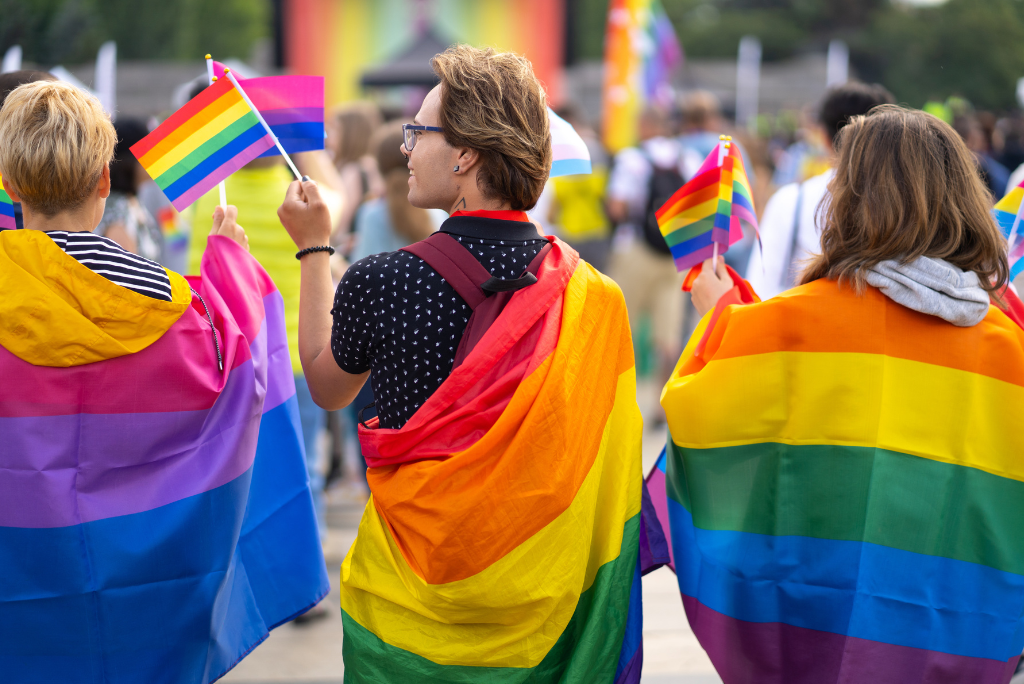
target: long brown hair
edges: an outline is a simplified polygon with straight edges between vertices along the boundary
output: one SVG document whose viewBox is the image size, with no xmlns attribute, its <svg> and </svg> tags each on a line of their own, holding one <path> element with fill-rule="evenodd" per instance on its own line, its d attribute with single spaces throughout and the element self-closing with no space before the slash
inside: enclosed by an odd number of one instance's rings
<svg viewBox="0 0 1024 684">
<path fill-rule="evenodd" d="M 823 205 L 822 253 L 813 258 L 802 275 L 801 284 L 821 278 L 851 281 L 857 290 L 864 288 L 866 271 L 881 261 L 893 259 L 906 263 L 920 256 L 938 258 L 978 275 L 982 286 L 991 293 L 1002 288 L 1008 280 L 1007 246 L 990 213 L 990 197 L 980 178 L 975 159 L 952 127 L 928 113 L 882 104 L 867 115 L 855 117 L 838 134 L 836 145 L 839 155 L 835 176 L 828 185 L 830 197 Z"/>
<path fill-rule="evenodd" d="M 426 210 L 414 207 L 408 201 L 409 188 L 408 184 L 409 174 L 406 157 L 401 151 L 404 138 L 400 122 L 386 125 L 378 130 L 370 146 L 374 149 L 379 171 L 385 182 L 385 199 L 392 226 L 396 234 L 411 244 L 429 236 L 433 231 L 433 225 Z"/>
</svg>

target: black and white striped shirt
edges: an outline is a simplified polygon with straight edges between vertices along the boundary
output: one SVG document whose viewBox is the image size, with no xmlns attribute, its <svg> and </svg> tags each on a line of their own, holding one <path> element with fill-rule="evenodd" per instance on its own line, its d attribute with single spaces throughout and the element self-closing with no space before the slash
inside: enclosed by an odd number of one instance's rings
<svg viewBox="0 0 1024 684">
<path fill-rule="evenodd" d="M 94 272 L 105 277 L 116 284 L 143 295 L 165 301 L 171 301 L 171 287 L 169 277 L 164 268 L 157 263 L 126 251 L 113 240 L 88 232 L 49 231 L 45 232 L 63 251 Z"/>
</svg>

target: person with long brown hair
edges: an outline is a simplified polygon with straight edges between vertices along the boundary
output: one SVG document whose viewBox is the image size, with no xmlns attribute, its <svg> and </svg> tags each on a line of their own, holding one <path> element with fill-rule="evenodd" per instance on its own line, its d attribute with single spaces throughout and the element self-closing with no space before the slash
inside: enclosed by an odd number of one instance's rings
<svg viewBox="0 0 1024 684">
<path fill-rule="evenodd" d="M 1001 308 L 1018 299 L 1007 289 L 1007 247 L 989 212 L 988 196 L 970 152 L 952 128 L 929 114 L 885 104 L 851 120 L 837 138 L 838 162 L 823 215 L 821 250 L 808 264 L 797 287 L 764 302 L 734 305 L 754 298 L 746 284 L 707 261 L 693 288 L 693 301 L 704 317 L 662 394 L 670 429 L 667 459 L 668 508 L 680 588 L 691 625 L 726 684 L 812 682 L 1005 684 L 1020 656 L 1024 631 L 1024 436 L 1019 418 L 1024 405 L 1024 329 Z"/>
</svg>

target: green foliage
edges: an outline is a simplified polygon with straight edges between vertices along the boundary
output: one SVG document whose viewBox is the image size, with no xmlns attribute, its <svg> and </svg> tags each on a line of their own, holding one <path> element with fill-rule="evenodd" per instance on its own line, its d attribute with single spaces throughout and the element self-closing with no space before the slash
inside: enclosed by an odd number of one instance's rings
<svg viewBox="0 0 1024 684">
<path fill-rule="evenodd" d="M 805 51 L 824 51 L 829 41 L 838 37 L 850 44 L 852 67 L 864 80 L 882 82 L 903 102 L 918 107 L 928 100 L 944 101 L 950 95 L 964 96 L 980 108 L 999 110 L 1014 107 L 1016 80 L 1024 75 L 1024 0 L 950 0 L 937 6 L 914 6 L 888 0 L 661 0 L 689 58 L 734 58 L 742 35 L 756 35 L 761 41 L 765 61 L 785 59 Z M 572 0 L 577 14 L 575 54 L 578 59 L 600 59 L 608 0 Z"/>
<path fill-rule="evenodd" d="M 201 59 L 208 51 L 223 59 L 231 57 L 247 58 L 254 43 L 270 33 L 270 0 L 80 0 L 0 0 L 0 51 L 16 43 L 23 47 L 25 61 L 46 65 L 92 61 L 100 44 L 107 40 L 116 40 L 121 59 Z"/>
<path fill-rule="evenodd" d="M 952 0 L 941 6 L 911 10 L 893 6 L 875 17 L 871 27 L 851 43 L 853 64 L 865 79 L 881 81 L 894 92 L 901 101 L 914 106 L 922 106 L 926 100 L 944 100 L 950 95 L 960 95 L 983 109 L 1004 109 L 1014 107 L 1016 80 L 1024 74 L 1024 5 L 1018 0 Z"/>
</svg>

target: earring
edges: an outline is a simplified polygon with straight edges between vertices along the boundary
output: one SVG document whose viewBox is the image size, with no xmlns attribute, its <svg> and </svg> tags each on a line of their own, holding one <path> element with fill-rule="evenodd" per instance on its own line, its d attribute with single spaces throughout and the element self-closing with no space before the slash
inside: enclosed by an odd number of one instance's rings
<svg viewBox="0 0 1024 684">
<path fill-rule="evenodd" d="M 460 166 L 458 165 L 456 165 L 453 170 L 453 172 L 458 172 L 460 168 Z"/>
</svg>

